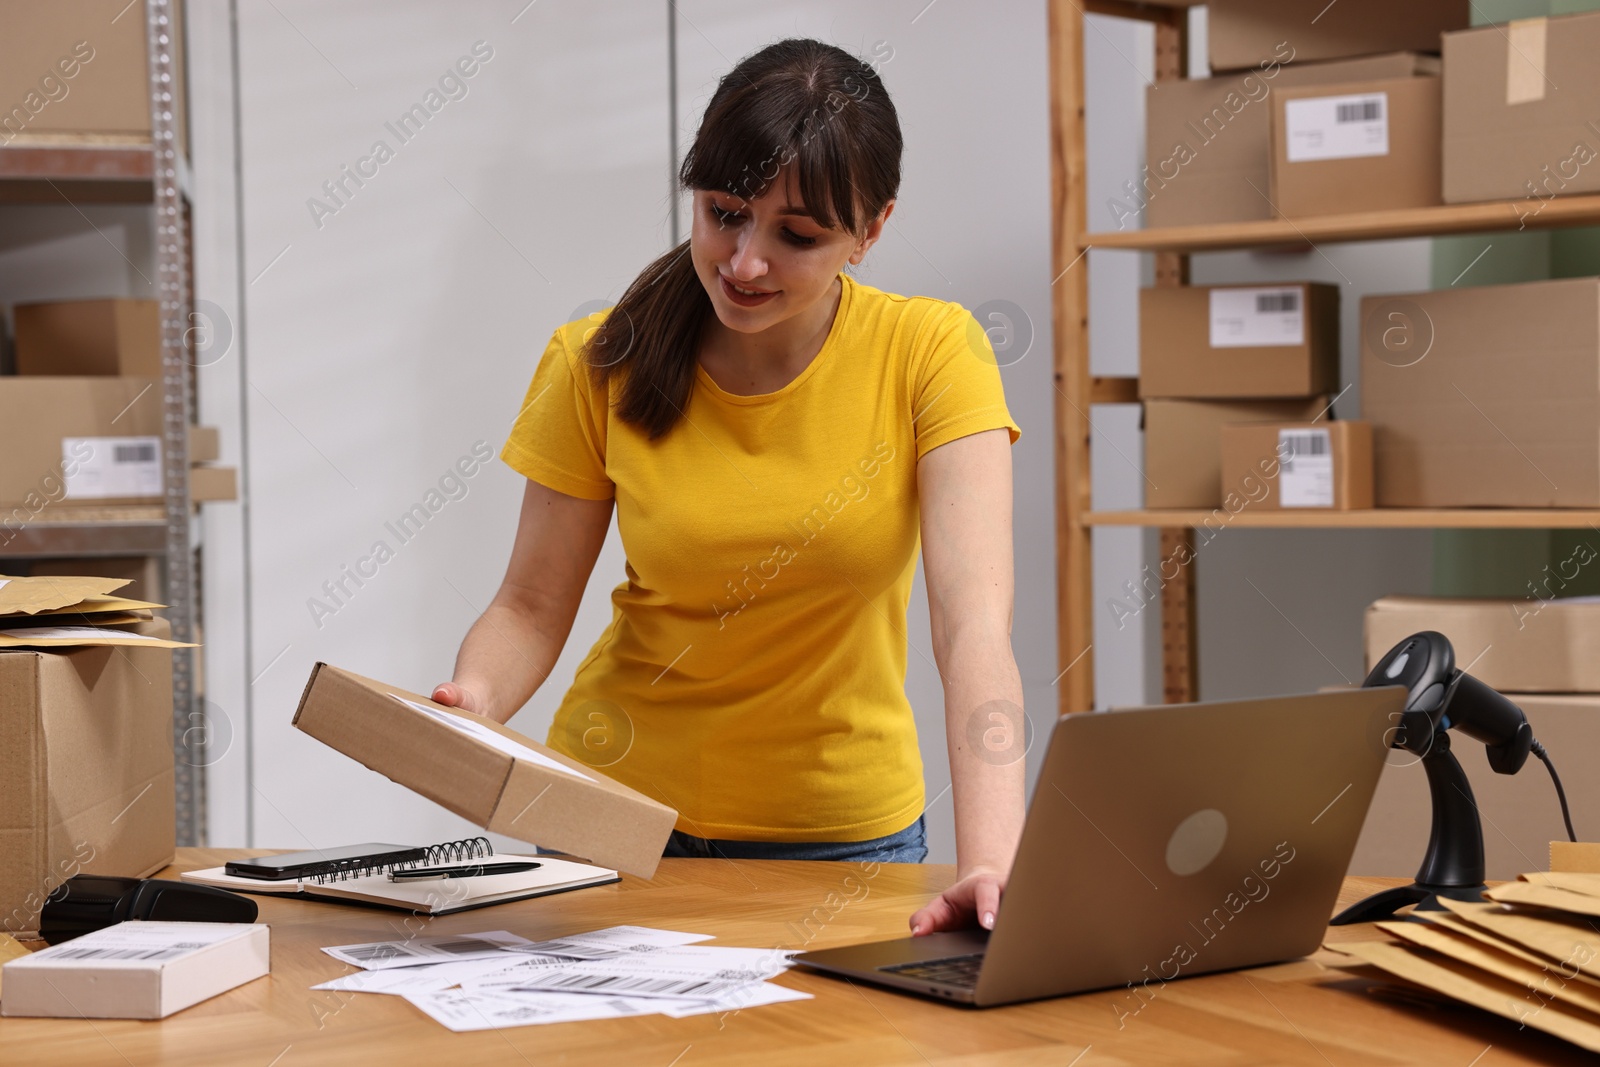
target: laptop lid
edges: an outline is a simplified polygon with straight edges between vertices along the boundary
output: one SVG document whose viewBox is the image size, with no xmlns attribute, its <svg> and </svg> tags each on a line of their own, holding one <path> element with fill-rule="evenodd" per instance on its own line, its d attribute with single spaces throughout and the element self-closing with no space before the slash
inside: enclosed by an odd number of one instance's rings
<svg viewBox="0 0 1600 1067">
<path fill-rule="evenodd" d="M 1399 722 L 1405 690 L 1387 687 L 1063 715 L 1052 734 L 973 1000 L 981 1006 L 1126 984 L 1127 992 L 1114 1006 L 1120 1019 L 1136 1012 L 1174 978 L 1304 956 L 1320 945 L 1385 761 L 1389 733 Z"/>
</svg>

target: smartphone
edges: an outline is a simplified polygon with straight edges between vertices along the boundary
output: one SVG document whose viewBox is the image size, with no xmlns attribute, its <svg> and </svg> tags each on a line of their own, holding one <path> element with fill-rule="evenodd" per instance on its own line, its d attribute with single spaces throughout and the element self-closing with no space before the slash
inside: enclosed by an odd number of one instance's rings
<svg viewBox="0 0 1600 1067">
<path fill-rule="evenodd" d="M 364 843 L 355 845 L 230 861 L 225 864 L 225 871 L 228 875 L 274 881 L 295 879 L 327 869 L 329 864 L 356 861 L 359 865 L 379 867 L 426 858 L 427 849 L 380 843 Z"/>
</svg>

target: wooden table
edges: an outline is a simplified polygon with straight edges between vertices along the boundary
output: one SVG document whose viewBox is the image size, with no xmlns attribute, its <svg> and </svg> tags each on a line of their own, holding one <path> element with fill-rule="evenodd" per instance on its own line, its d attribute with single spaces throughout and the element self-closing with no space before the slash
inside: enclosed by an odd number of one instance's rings
<svg viewBox="0 0 1600 1067">
<path fill-rule="evenodd" d="M 698 1067 L 703 1064 L 960 1065 L 1013 1064 L 1089 1067 L 1099 1064 L 1303 1064 L 1312 1067 L 1382 1064 L 1437 1064 L 1484 1067 L 1515 1063 L 1585 1063 L 1577 1048 L 1493 1016 L 1325 967 L 1332 954 L 1260 969 L 1184 979 L 1165 986 L 1135 1015 L 1118 1020 L 1126 989 L 977 1011 L 792 969 L 777 981 L 813 993 L 816 999 L 682 1019 L 648 1016 L 455 1034 L 395 996 L 310 990 L 311 985 L 350 971 L 320 947 L 410 936 L 411 932 L 458 933 L 504 928 L 533 940 L 623 923 L 715 934 L 718 943 L 743 946 L 824 947 L 900 935 L 912 910 L 953 878 L 953 868 L 940 865 L 880 865 L 870 877 L 854 864 L 667 859 L 651 882 L 628 877 L 618 884 L 431 919 L 390 911 L 259 896 L 262 920 L 272 925 L 272 974 L 158 1022 L 0 1019 L 0 1065 L 163 1065 L 285 1067 L 334 1064 L 435 1067 L 500 1064 L 639 1064 L 648 1067 Z M 183 849 L 167 876 L 260 851 Z M 1341 906 L 1396 881 L 1353 877 L 1345 883 Z M 1384 936 L 1369 925 L 1330 931 L 1332 942 Z"/>
</svg>

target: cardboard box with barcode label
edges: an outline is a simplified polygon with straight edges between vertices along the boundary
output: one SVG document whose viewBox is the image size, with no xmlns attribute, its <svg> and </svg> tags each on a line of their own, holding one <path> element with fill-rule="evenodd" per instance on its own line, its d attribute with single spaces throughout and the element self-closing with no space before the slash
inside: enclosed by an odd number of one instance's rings
<svg viewBox="0 0 1600 1067">
<path fill-rule="evenodd" d="M 1244 486 L 1253 507 L 1268 509 L 1302 508 L 1332 510 L 1368 509 L 1373 506 L 1371 426 L 1363 420 L 1278 424 L 1224 424 L 1220 434 L 1221 465 L 1223 484 Z"/>
<path fill-rule="evenodd" d="M 319 662 L 313 671 L 293 720 L 296 727 L 366 766 L 485 829 L 646 878 L 653 875 L 677 818 L 677 812 L 585 765 L 486 718 L 439 705 L 426 697 Z"/>
<path fill-rule="evenodd" d="M 162 394 L 155 379 L 112 377 L 0 377 L 0 513 L 0 529 L 24 525 L 47 508 L 65 505 L 156 503 L 162 500 Z"/>
<path fill-rule="evenodd" d="M 1273 101 L 1271 196 L 1277 215 L 1289 218 L 1434 206 L 1442 203 L 1440 177 L 1440 80 L 1434 76 L 1283 89 Z"/>
<path fill-rule="evenodd" d="M 1285 41 L 1276 58 L 1270 48 L 1251 70 L 1207 78 L 1153 82 L 1146 93 L 1146 165 L 1106 203 L 1106 216 L 1088 218 L 1092 230 L 1131 229 L 1142 207 L 1145 228 L 1168 227 L 1260 220 L 1273 217 L 1270 186 L 1270 126 L 1275 94 L 1288 88 L 1405 78 L 1439 71 L 1439 58 L 1406 52 L 1325 63 L 1285 62 L 1295 52 Z"/>
<path fill-rule="evenodd" d="M 0 830 L 0 931 L 35 931 L 45 898 L 68 878 L 81 873 L 142 878 L 169 864 L 174 856 L 175 829 L 172 672 L 169 648 L 104 647 L 0 648 Z M 162 639 L 171 633 L 167 621 L 156 619 L 120 628 Z"/>
<path fill-rule="evenodd" d="M 104 299 L 20 304 L 14 308 L 14 342 L 17 374 L 27 376 L 118 376 L 158 378 L 162 375 L 159 303 L 152 300 Z"/>
<path fill-rule="evenodd" d="M 1207 33 L 1209 64 L 1215 72 L 1251 67 L 1286 42 L 1292 48 L 1297 62 L 1328 60 L 1399 50 L 1439 52 L 1441 33 L 1466 28 L 1471 24 L 1472 0 L 1336 0 L 1208 0 Z"/>
<path fill-rule="evenodd" d="M 119 922 L 6 963 L 3 968 L 4 997 L 0 1001 L 0 1016 L 17 1017 L 160 1019 L 270 973 L 270 929 L 264 924 L 156 921 Z"/>
<path fill-rule="evenodd" d="M 1140 397 L 1171 398 L 1272 398 L 1307 397 L 1339 390 L 1339 292 L 1337 286 L 1317 282 L 1246 286 L 1187 286 L 1143 289 L 1140 295 Z"/>
<path fill-rule="evenodd" d="M 1507 199 L 1515 216 L 1530 222 L 1554 196 L 1600 192 L 1600 66 L 1594 62 L 1600 51 L 1600 11 L 1549 18 L 1530 19 L 1448 34 L 1444 37 L 1443 118 L 1443 198 L 1448 204 Z"/>
<path fill-rule="evenodd" d="M 1377 504 L 1381 507 L 1600 507 L 1600 278 L 1588 277 L 1364 297 L 1361 303 L 1361 412 L 1373 424 Z"/>
<path fill-rule="evenodd" d="M 1230 422 L 1276 422 L 1311 421 L 1324 413 L 1333 399 L 1327 395 L 1309 398 L 1276 400 L 1207 400 L 1151 399 L 1143 403 L 1144 429 L 1144 507 L 1149 508 L 1214 508 L 1223 505 L 1226 490 L 1222 480 L 1219 443 L 1221 426 Z"/>
</svg>

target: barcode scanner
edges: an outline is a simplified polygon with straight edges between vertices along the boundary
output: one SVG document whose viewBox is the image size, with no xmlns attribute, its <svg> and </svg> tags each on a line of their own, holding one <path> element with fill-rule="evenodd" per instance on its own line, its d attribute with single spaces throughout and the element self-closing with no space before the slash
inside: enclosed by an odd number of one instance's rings
<svg viewBox="0 0 1600 1067">
<path fill-rule="evenodd" d="M 67 880 L 50 895 L 41 911 L 39 937 L 53 945 L 126 920 L 253 923 L 260 912 L 257 903 L 249 898 L 223 889 L 162 879 L 145 879 L 79 874 Z"/>
<path fill-rule="evenodd" d="M 1476 802 L 1463 769 L 1450 751 L 1451 730 L 1484 743 L 1490 768 L 1499 774 L 1517 774 L 1531 753 L 1544 762 L 1553 780 L 1569 839 L 1576 840 L 1564 789 L 1546 750 L 1535 739 L 1523 709 L 1497 691 L 1456 667 L 1453 646 L 1442 633 L 1424 630 L 1401 641 L 1380 660 L 1363 682 L 1364 687 L 1404 685 L 1408 695 L 1398 725 L 1389 733 L 1389 746 L 1417 754 L 1427 774 L 1432 802 L 1432 828 L 1428 848 L 1414 883 L 1374 894 L 1337 915 L 1332 926 L 1391 918 L 1399 908 L 1416 904 L 1414 911 L 1442 910 L 1438 897 L 1480 901 L 1485 877 L 1483 838 Z"/>
</svg>

